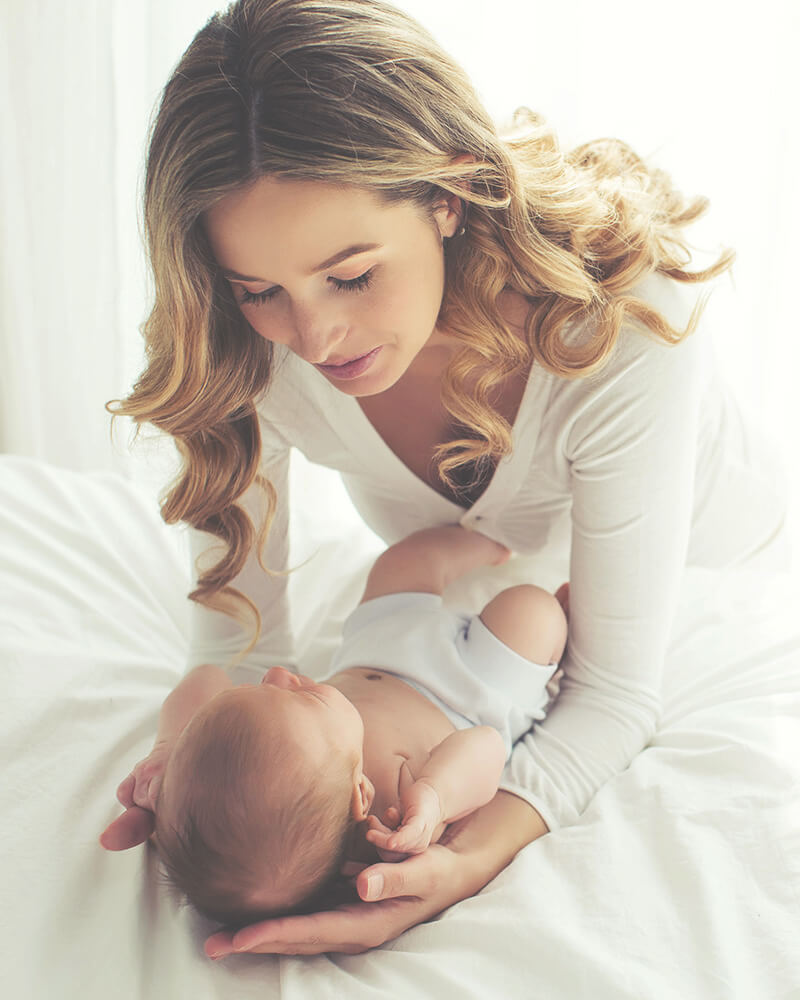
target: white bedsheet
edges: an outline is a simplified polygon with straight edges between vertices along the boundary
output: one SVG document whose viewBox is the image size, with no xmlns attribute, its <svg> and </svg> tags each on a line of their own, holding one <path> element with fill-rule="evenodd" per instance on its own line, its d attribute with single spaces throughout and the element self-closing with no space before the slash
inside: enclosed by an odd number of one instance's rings
<svg viewBox="0 0 800 1000">
<path fill-rule="evenodd" d="M 604 788 L 577 825 L 533 843 L 481 893 L 386 946 L 363 955 L 281 959 L 247 955 L 212 964 L 201 950 L 212 925 L 180 906 L 160 882 L 156 860 L 147 848 L 112 855 L 99 848 L 97 835 L 115 814 L 115 786 L 150 747 L 161 702 L 181 674 L 187 611 L 182 535 L 164 527 L 147 496 L 115 476 L 77 474 L 24 459 L 4 457 L 0 459 L 0 665 L 4 679 L 1 718 L 0 934 L 2 995 L 16 1000 L 238 998 L 399 998 L 593 1000 L 789 1000 L 800 995 L 800 623 L 790 578 L 688 571 L 666 670 L 664 719 L 657 737 L 628 770 Z M 320 548 L 319 530 L 328 532 L 310 573 L 296 579 L 305 599 L 297 622 L 301 664 L 321 669 L 376 543 L 348 520 L 319 529 L 301 515 L 295 552 Z M 353 580 L 343 593 L 338 585 L 349 567 Z"/>
</svg>

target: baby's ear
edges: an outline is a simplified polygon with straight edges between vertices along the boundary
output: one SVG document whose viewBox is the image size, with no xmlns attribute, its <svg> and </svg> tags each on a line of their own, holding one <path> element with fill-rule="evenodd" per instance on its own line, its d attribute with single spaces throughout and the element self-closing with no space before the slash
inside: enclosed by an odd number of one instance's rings
<svg viewBox="0 0 800 1000">
<path fill-rule="evenodd" d="M 353 788 L 353 793 L 351 803 L 351 814 L 354 820 L 360 822 L 366 819 L 369 814 L 374 799 L 375 791 L 374 786 L 368 777 L 362 771 L 356 778 Z"/>
</svg>

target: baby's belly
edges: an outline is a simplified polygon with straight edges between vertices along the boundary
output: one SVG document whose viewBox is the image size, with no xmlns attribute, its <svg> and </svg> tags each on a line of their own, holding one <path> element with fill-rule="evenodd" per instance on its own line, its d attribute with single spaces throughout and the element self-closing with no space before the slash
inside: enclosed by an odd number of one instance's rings
<svg viewBox="0 0 800 1000">
<path fill-rule="evenodd" d="M 417 745 L 425 745 L 429 749 L 438 743 L 454 730 L 453 724 L 439 707 L 413 686 L 392 673 L 367 667 L 354 667 L 337 673 L 326 681 L 337 687 L 356 705 L 365 723 L 366 737 L 372 728 L 385 728 L 394 733 L 406 735 Z"/>
<path fill-rule="evenodd" d="M 327 682 L 337 687 L 358 709 L 364 723 L 364 770 L 376 788 L 376 813 L 397 801 L 399 768 L 404 759 L 415 776 L 434 748 L 456 729 L 443 711 L 420 692 L 395 675 L 372 668 L 356 667 L 334 674 Z"/>
</svg>

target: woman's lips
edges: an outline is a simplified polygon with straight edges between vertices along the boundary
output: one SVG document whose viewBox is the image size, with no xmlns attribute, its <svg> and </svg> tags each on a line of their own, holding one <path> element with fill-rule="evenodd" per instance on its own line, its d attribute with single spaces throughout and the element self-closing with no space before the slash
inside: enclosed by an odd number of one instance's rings
<svg viewBox="0 0 800 1000">
<path fill-rule="evenodd" d="M 379 346 L 366 354 L 340 365 L 331 365 L 319 364 L 315 366 L 325 374 L 337 379 L 351 379 L 359 376 L 365 372 L 371 365 L 382 348 Z"/>
</svg>

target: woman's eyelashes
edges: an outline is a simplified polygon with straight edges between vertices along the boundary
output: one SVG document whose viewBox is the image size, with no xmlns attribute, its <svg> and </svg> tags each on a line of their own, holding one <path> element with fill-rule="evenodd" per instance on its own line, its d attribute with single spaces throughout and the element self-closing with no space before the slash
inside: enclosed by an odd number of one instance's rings
<svg viewBox="0 0 800 1000">
<path fill-rule="evenodd" d="M 366 290 L 370 285 L 375 268 L 373 267 L 355 278 L 346 280 L 328 277 L 336 291 L 345 291 L 358 292 Z M 260 292 L 252 293 L 242 287 L 241 291 L 242 295 L 240 300 L 241 304 L 253 304 L 262 305 L 274 298 L 281 289 L 277 287 Z"/>
</svg>

